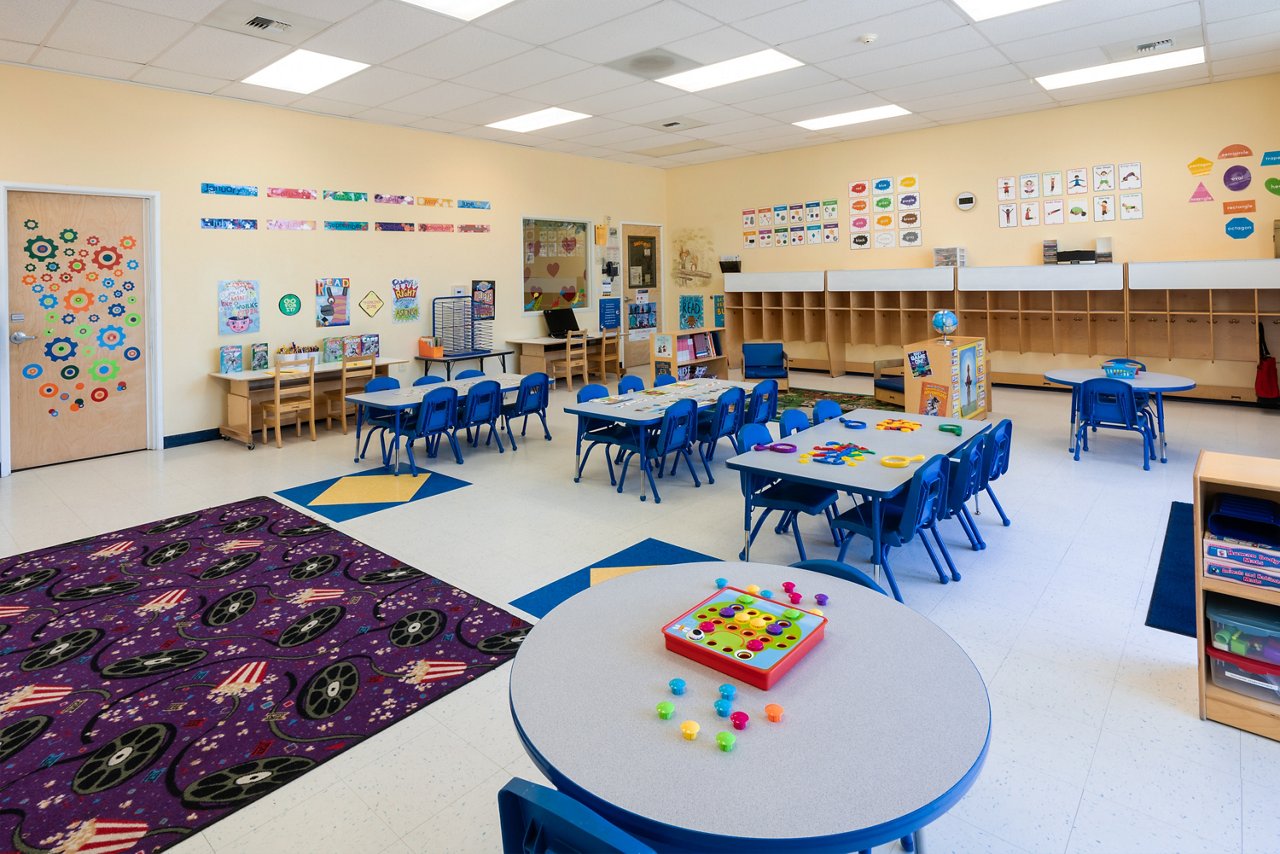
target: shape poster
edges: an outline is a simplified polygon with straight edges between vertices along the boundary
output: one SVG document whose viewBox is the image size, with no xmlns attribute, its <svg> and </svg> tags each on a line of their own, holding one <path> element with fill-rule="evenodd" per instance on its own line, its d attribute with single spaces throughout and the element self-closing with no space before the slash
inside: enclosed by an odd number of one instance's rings
<svg viewBox="0 0 1280 854">
<path fill-rule="evenodd" d="M 822 227 L 820 223 L 806 226 L 805 233 L 805 241 L 807 245 L 818 245 L 822 243 L 821 233 Z"/>
<path fill-rule="evenodd" d="M 1143 198 L 1142 193 L 1129 193 L 1119 195 L 1120 217 L 1121 220 L 1137 220 L 1143 218 Z"/>
<path fill-rule="evenodd" d="M 752 249 L 757 247 L 757 233 L 753 231 L 751 232 L 743 232 L 743 249 Z"/>
<path fill-rule="evenodd" d="M 819 201 L 809 201 L 805 203 L 805 223 L 811 223 L 820 222 L 822 217 L 822 203 Z"/>
<path fill-rule="evenodd" d="M 256 280 L 221 280 L 218 284 L 218 335 L 257 333 L 260 329 L 259 284 Z"/>
<path fill-rule="evenodd" d="M 837 199 L 822 200 L 822 219 L 826 222 L 837 222 L 839 217 L 839 205 Z"/>
<path fill-rule="evenodd" d="M 473 318 L 479 320 L 492 320 L 495 316 L 495 283 L 491 280 L 471 280 L 472 314 Z"/>
<path fill-rule="evenodd" d="M 762 227 L 773 227 L 773 210 L 770 206 L 757 209 L 756 216 L 757 226 Z"/>
<path fill-rule="evenodd" d="M 752 209 L 746 209 L 741 212 L 742 228 L 752 228 L 756 226 L 756 210 Z"/>
<path fill-rule="evenodd" d="M 840 240 L 839 223 L 833 222 L 823 224 L 823 242 L 826 244 L 838 244 Z"/>
<path fill-rule="evenodd" d="M 316 326 L 322 328 L 350 325 L 349 297 L 350 291 L 350 278 L 320 278 L 315 281 L 316 307 Z"/>
<path fill-rule="evenodd" d="M 420 315 L 420 310 L 418 294 L 419 286 L 418 280 L 409 278 L 403 279 L 393 279 L 391 284 L 393 296 L 393 323 L 400 324 L 418 322 Z"/>
</svg>

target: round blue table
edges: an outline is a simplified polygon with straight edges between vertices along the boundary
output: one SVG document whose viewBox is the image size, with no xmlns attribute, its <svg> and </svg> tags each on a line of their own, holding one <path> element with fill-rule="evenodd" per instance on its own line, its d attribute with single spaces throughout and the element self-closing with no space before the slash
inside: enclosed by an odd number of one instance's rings
<svg viewBox="0 0 1280 854">
<path fill-rule="evenodd" d="M 1167 463 L 1167 444 L 1165 434 L 1165 423 L 1162 394 L 1195 389 L 1196 381 L 1183 376 L 1142 371 L 1135 378 L 1119 380 L 1129 384 L 1137 391 L 1143 391 L 1151 394 L 1155 402 L 1160 446 L 1160 463 Z M 1051 383 L 1070 386 L 1072 390 L 1071 432 L 1068 451 L 1074 452 L 1075 428 L 1078 411 L 1077 400 L 1077 390 L 1086 380 L 1106 377 L 1103 369 L 1059 369 L 1045 372 L 1044 378 Z"/>
</svg>

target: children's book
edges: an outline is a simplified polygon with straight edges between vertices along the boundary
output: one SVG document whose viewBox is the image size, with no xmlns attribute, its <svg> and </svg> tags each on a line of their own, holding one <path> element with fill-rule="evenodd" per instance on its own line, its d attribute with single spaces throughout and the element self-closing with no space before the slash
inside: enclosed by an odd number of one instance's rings
<svg viewBox="0 0 1280 854">
<path fill-rule="evenodd" d="M 219 351 L 219 371 L 222 373 L 231 373 L 243 371 L 243 345 L 227 345 L 221 347 Z"/>
<path fill-rule="evenodd" d="M 704 358 L 710 355 L 709 333 L 698 333 L 692 336 L 693 342 L 694 357 L 699 359 Z"/>
<path fill-rule="evenodd" d="M 948 406 L 949 402 L 950 392 L 946 385 L 924 381 L 921 385 L 921 395 L 919 411 L 922 414 L 943 417 L 950 415 Z"/>
<path fill-rule="evenodd" d="M 323 339 L 323 361 L 328 362 L 334 362 L 341 361 L 343 357 L 343 337 L 330 337 Z"/>
<path fill-rule="evenodd" d="M 357 356 L 361 355 L 361 346 L 362 340 L 360 335 L 352 335 L 344 337 L 343 342 L 343 350 L 344 356 Z"/>
<path fill-rule="evenodd" d="M 693 358 L 693 348 L 691 339 L 688 337 L 681 337 L 677 339 L 677 362 L 686 362 Z"/>
<path fill-rule="evenodd" d="M 263 342 L 251 344 L 251 370 L 257 371 L 262 370 L 268 370 L 270 366 L 269 344 Z"/>
<path fill-rule="evenodd" d="M 366 333 L 361 336 L 361 355 L 366 356 L 372 356 L 376 357 L 380 355 L 380 341 L 378 333 Z"/>
</svg>

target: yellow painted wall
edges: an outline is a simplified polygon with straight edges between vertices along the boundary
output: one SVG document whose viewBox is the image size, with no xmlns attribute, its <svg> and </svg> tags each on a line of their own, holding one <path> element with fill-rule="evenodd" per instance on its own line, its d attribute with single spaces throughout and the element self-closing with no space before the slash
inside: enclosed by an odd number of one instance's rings
<svg viewBox="0 0 1280 854">
<path fill-rule="evenodd" d="M 325 335 L 379 332 L 384 355 L 415 356 L 417 336 L 430 333 L 430 300 L 474 279 L 497 280 L 496 341 L 546 334 L 541 315 L 524 315 L 520 301 L 522 216 L 662 222 L 667 186 L 659 170 L 238 102 L 0 65 L 0 108 L 8 127 L 0 137 L 0 181 L 157 191 L 161 194 L 164 434 L 171 435 L 215 427 L 221 420 L 220 384 L 206 375 L 217 367 L 217 347 L 230 343 L 318 343 Z M 284 232 L 219 232 L 199 229 L 201 216 L 404 221 L 477 222 L 492 224 L 491 234 Z M 382 205 L 200 195 L 201 181 L 308 188 L 490 200 L 491 212 Z M 331 276 L 350 276 L 355 300 L 374 288 L 388 304 L 373 320 L 353 305 L 353 323 L 330 333 L 314 326 L 314 279 Z M 217 281 L 226 278 L 252 278 L 261 282 L 262 331 L 259 335 L 217 336 L 215 298 Z M 415 325 L 392 325 L 390 280 L 404 277 L 420 279 L 423 321 Z M 287 319 L 275 307 L 281 295 L 291 292 L 304 297 L 303 312 Z M 595 289 L 590 308 L 579 315 L 582 326 L 598 327 Z M 421 373 L 416 362 L 397 374 L 406 382 Z"/>
</svg>

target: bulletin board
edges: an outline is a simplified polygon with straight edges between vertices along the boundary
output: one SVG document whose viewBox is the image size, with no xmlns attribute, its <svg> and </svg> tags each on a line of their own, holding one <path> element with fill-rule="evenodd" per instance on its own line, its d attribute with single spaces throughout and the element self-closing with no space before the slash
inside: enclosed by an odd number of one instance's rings
<svg viewBox="0 0 1280 854">
<path fill-rule="evenodd" d="M 584 308 L 589 305 L 587 280 L 590 246 L 590 223 L 586 221 L 524 218 L 522 231 L 524 248 L 523 268 L 523 307 L 525 312 L 536 312 L 557 308 Z"/>
</svg>

